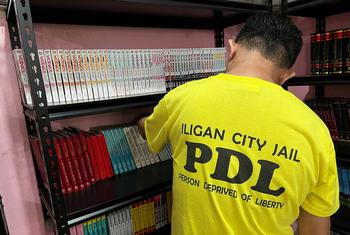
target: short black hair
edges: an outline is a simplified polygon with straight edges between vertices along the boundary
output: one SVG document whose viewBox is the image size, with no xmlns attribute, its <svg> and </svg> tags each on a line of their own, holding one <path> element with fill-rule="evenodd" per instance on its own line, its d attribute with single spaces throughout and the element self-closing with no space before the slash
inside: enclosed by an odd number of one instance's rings
<svg viewBox="0 0 350 235">
<path fill-rule="evenodd" d="M 301 31 L 296 26 L 289 17 L 281 14 L 273 13 L 258 13 L 248 19 L 236 38 L 235 42 L 245 48 L 258 51 L 267 59 L 273 62 L 281 68 L 291 68 L 295 62 L 298 55 L 301 49 L 302 45 Z"/>
</svg>

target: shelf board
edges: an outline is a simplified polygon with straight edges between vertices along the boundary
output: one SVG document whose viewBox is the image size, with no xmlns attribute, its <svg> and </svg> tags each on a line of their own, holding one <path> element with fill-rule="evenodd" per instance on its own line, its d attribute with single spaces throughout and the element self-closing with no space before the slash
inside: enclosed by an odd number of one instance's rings
<svg viewBox="0 0 350 235">
<path fill-rule="evenodd" d="M 68 225 L 72 226 L 73 225 L 78 224 L 97 216 L 131 204 L 135 202 L 152 196 L 165 191 L 171 190 L 172 182 L 172 160 L 141 168 L 121 175 L 118 175 L 105 181 L 96 183 L 96 184 L 82 191 L 75 193 L 64 195 L 64 198 L 67 215 Z"/>
<path fill-rule="evenodd" d="M 289 2 L 288 5 L 288 15 L 304 16 L 309 17 L 313 17 L 328 16 L 343 13 L 349 11 L 350 11 L 350 5 L 348 1 L 349 0 L 295 0 L 297 1 Z"/>
<path fill-rule="evenodd" d="M 102 1 L 96 0 L 53 0 L 49 1 L 43 0 L 30 0 L 33 23 L 46 23 L 69 24 L 122 26 L 147 27 L 180 28 L 214 29 L 219 25 L 229 24 L 233 25 L 239 23 L 245 18 L 250 15 L 260 11 L 266 11 L 268 7 L 264 4 L 256 4 L 238 1 L 222 0 L 204 0 L 200 1 L 194 0 L 122 0 L 118 1 L 112 0 L 106 0 Z M 221 14 L 222 18 L 218 21 L 217 13 Z"/>
<path fill-rule="evenodd" d="M 100 114 L 128 109 L 143 107 L 152 106 L 156 105 L 159 101 L 165 94 L 165 93 L 161 94 L 157 94 L 141 96 L 130 97 L 108 100 L 103 100 L 99 101 L 69 104 L 50 106 L 48 107 L 49 113 L 49 117 L 51 121 L 83 116 Z M 36 119 L 35 118 L 33 107 L 24 104 L 25 111 L 23 112 L 32 119 Z"/>
<path fill-rule="evenodd" d="M 337 212 L 332 216 L 331 217 L 332 226 L 332 230 L 340 232 L 341 234 L 350 235 L 349 223 L 350 219 L 350 209 L 346 208 L 341 206 Z"/>
<path fill-rule="evenodd" d="M 333 75 L 315 75 L 297 76 L 290 79 L 282 86 L 295 86 L 316 85 L 333 85 L 346 84 L 350 84 L 350 74 L 337 74 Z"/>
</svg>

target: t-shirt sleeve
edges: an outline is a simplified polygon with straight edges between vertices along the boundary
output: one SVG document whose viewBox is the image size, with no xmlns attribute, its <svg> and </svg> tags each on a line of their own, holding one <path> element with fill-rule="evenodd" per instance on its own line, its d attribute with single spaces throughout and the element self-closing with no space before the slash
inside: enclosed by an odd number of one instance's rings
<svg viewBox="0 0 350 235">
<path fill-rule="evenodd" d="M 160 152 L 165 144 L 167 143 L 168 139 L 168 125 L 169 117 L 166 102 L 166 97 L 163 97 L 158 104 L 154 109 L 153 113 L 145 120 L 145 132 L 147 141 L 149 148 L 152 152 L 156 153 Z"/>
<path fill-rule="evenodd" d="M 325 157 L 329 159 L 323 163 L 320 160 L 319 171 L 318 182 L 316 186 L 309 194 L 304 202 L 301 207 L 308 212 L 316 216 L 323 217 L 327 217 L 332 215 L 338 210 L 339 206 L 339 186 L 335 154 L 333 142 L 330 148 L 329 155 Z"/>
</svg>

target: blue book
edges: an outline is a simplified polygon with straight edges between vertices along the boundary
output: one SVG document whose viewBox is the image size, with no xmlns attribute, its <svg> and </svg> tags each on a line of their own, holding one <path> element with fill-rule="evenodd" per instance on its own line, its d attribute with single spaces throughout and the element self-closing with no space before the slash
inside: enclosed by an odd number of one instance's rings
<svg viewBox="0 0 350 235">
<path fill-rule="evenodd" d="M 124 128 L 119 128 L 118 131 L 118 136 L 120 136 L 121 142 L 122 143 L 123 159 L 126 165 L 127 171 L 129 171 L 133 170 L 132 166 L 131 166 L 129 158 L 130 154 L 130 149 L 124 132 Z"/>
<path fill-rule="evenodd" d="M 123 152 L 122 141 L 118 135 L 117 134 L 117 130 L 120 128 L 115 128 L 117 129 L 111 129 L 111 134 L 114 141 L 114 143 L 116 143 L 115 147 L 118 149 L 118 157 L 117 155 L 118 162 L 118 166 L 121 173 L 124 173 L 128 171 L 127 167 L 123 157 L 124 153 Z"/>
<path fill-rule="evenodd" d="M 85 221 L 85 223 L 83 223 L 83 231 L 84 235 L 90 235 L 88 229 L 88 225 Z"/>
<path fill-rule="evenodd" d="M 106 141 L 108 151 L 111 158 L 111 160 L 113 168 L 115 175 L 119 174 L 119 171 L 116 158 L 116 152 L 114 146 L 113 148 L 114 142 L 111 138 L 111 135 L 109 130 L 103 130 L 102 133 L 104 134 Z"/>
<path fill-rule="evenodd" d="M 337 167 L 338 171 L 338 175 L 339 187 L 340 193 L 343 194 L 344 193 L 343 190 L 343 182 L 342 178 L 341 169 L 340 167 Z"/>
<path fill-rule="evenodd" d="M 342 174 L 343 186 L 344 194 L 347 195 L 348 195 L 348 184 L 346 174 L 346 169 L 341 169 Z"/>
</svg>

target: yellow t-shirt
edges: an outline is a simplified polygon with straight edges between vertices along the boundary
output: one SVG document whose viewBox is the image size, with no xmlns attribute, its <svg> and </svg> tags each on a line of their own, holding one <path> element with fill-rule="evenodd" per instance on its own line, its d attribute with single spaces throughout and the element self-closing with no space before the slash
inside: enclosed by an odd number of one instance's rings
<svg viewBox="0 0 350 235">
<path fill-rule="evenodd" d="M 333 214 L 339 207 L 339 190 L 334 148 L 328 129 L 316 114 L 292 94 L 275 84 L 256 78 L 235 76 L 227 74 L 220 74 L 209 78 L 188 83 L 169 92 L 156 106 L 152 115 L 145 120 L 146 138 L 152 152 L 159 152 L 165 143 L 170 142 L 173 153 L 173 193 L 172 234 L 178 235 L 229 234 L 274 234 L 278 235 L 293 234 L 291 226 L 298 216 L 300 207 L 312 214 L 323 217 Z"/>
</svg>

